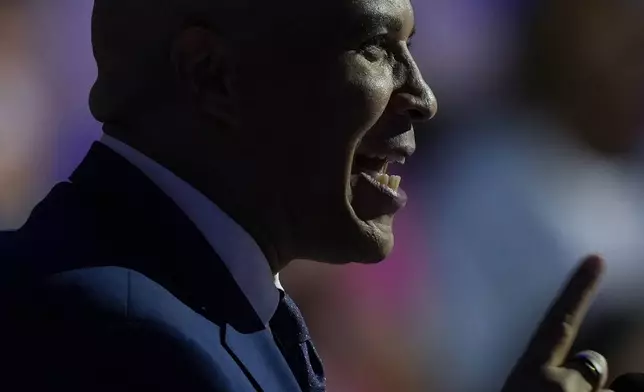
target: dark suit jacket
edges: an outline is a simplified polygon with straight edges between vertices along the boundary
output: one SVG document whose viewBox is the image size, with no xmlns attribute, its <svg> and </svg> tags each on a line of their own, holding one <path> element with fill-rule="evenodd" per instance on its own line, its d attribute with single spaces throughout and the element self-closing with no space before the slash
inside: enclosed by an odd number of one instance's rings
<svg viewBox="0 0 644 392">
<path fill-rule="evenodd" d="M 300 391 L 292 373 L 251 306 L 221 261 L 191 221 L 148 178 L 109 148 L 96 143 L 68 182 L 58 184 L 34 210 L 26 224 L 18 231 L 0 233 L 0 358 L 4 359 L 0 368 L 0 391 L 254 391 Z"/>
</svg>

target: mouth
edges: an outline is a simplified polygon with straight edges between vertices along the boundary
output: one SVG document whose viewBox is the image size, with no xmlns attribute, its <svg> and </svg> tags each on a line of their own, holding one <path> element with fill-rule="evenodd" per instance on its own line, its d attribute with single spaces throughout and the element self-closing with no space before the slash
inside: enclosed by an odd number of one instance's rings
<svg viewBox="0 0 644 392">
<path fill-rule="evenodd" d="M 355 155 L 352 167 L 352 177 L 357 174 L 363 176 L 375 186 L 389 193 L 394 197 L 397 192 L 401 182 L 401 176 L 388 174 L 389 165 L 397 164 L 404 165 L 407 156 L 392 151 L 388 153 L 380 153 L 365 151 L 358 151 Z"/>
<path fill-rule="evenodd" d="M 407 159 L 412 155 L 415 148 L 413 141 L 409 143 L 408 138 L 399 137 L 377 146 L 362 142 L 356 150 L 351 169 L 351 179 L 352 197 L 351 204 L 357 216 L 363 220 L 369 220 L 384 216 L 393 214 L 405 206 L 408 196 L 400 186 L 402 179 L 400 175 L 390 174 L 391 168 L 396 165 L 403 165 Z"/>
</svg>

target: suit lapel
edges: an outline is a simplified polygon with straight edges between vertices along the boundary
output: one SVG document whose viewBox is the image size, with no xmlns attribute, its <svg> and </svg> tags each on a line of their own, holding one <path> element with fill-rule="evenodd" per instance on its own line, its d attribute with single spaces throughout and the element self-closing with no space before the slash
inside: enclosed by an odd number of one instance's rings
<svg viewBox="0 0 644 392">
<path fill-rule="evenodd" d="M 272 390 L 277 385 L 288 387 L 283 392 L 300 391 L 288 365 L 273 342 L 271 333 L 265 327 L 221 260 L 204 237 L 184 213 L 138 169 L 107 147 L 95 142 L 86 158 L 71 177 L 72 184 L 87 198 L 99 222 L 101 243 L 98 251 L 109 263 L 136 270 L 161 284 L 194 310 L 221 327 L 221 343 L 255 386 L 261 390 Z"/>
<path fill-rule="evenodd" d="M 301 391 L 295 378 L 283 356 L 275 344 L 270 330 L 266 329 L 254 333 L 246 334 L 240 332 L 230 325 L 226 325 L 222 330 L 222 344 L 239 365 L 247 371 L 251 376 L 257 389 L 263 391 L 270 390 L 269 386 L 280 386 L 280 391 L 287 392 L 297 392 Z"/>
</svg>

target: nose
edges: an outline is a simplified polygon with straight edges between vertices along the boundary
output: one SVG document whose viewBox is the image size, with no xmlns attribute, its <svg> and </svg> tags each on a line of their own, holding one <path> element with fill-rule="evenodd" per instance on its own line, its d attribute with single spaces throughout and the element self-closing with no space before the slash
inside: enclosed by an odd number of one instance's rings
<svg viewBox="0 0 644 392">
<path fill-rule="evenodd" d="M 393 98 L 396 112 L 402 115 L 408 116 L 414 122 L 423 122 L 429 120 L 434 117 L 437 111 L 437 101 L 432 91 L 424 79 L 416 63 L 412 60 L 407 73 L 403 86 L 395 94 Z"/>
</svg>

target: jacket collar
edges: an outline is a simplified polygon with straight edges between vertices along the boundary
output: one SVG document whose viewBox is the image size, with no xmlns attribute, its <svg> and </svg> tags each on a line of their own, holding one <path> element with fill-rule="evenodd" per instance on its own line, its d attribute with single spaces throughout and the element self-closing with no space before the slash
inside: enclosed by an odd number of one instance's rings
<svg viewBox="0 0 644 392">
<path fill-rule="evenodd" d="M 212 247 L 181 209 L 138 169 L 109 148 L 99 143 L 94 143 L 86 157 L 70 178 L 71 182 L 82 194 L 96 216 L 100 239 L 99 251 L 120 266 L 136 270 L 161 284 L 189 306 L 217 324 L 229 324 L 242 334 L 263 330 L 264 326 L 248 300 Z"/>
</svg>

